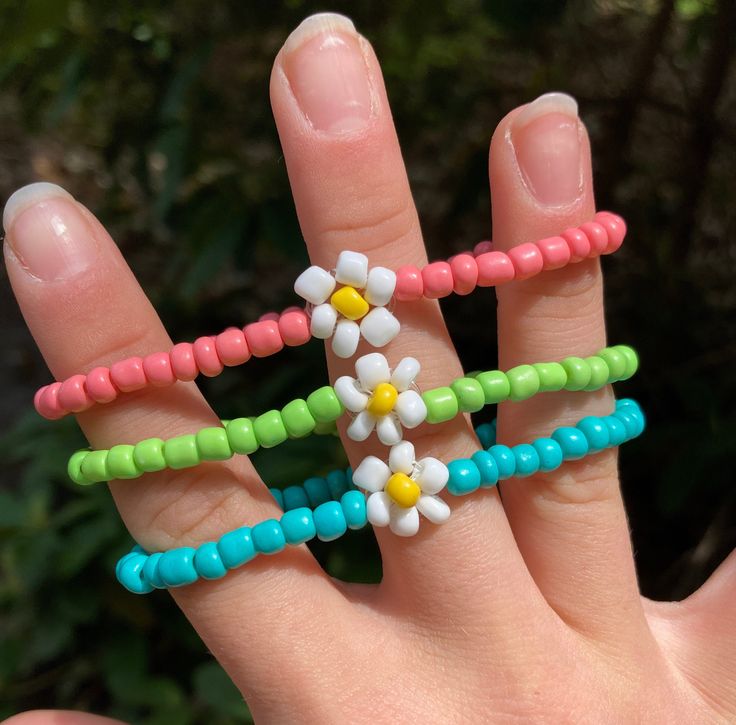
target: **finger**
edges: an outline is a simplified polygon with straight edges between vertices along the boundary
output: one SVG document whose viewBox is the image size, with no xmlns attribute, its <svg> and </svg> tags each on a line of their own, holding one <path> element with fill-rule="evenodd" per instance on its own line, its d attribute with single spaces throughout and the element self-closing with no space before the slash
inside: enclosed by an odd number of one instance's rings
<svg viewBox="0 0 736 725">
<path fill-rule="evenodd" d="M 636 621 L 643 624 L 627 522 L 618 484 L 615 450 L 565 464 L 558 471 L 504 484 L 500 494 L 525 561 L 543 594 L 562 618 L 586 633 L 620 635 L 620 626 L 636 612 Z M 595 211 L 588 137 L 572 98 L 559 94 L 549 94 L 507 115 L 496 129 L 491 143 L 490 160 L 494 245 L 502 251 L 521 243 L 561 234 L 567 228 L 592 221 Z M 504 370 L 520 364 L 592 355 L 606 346 L 600 264 L 598 259 L 589 259 L 528 279 L 497 288 L 500 363 Z M 587 415 L 609 415 L 613 409 L 613 393 L 609 387 L 596 393 L 562 392 L 537 396 L 525 402 L 503 404 L 499 413 L 499 440 L 512 445 L 551 433 L 558 426 L 572 425 Z"/>
<path fill-rule="evenodd" d="M 377 59 L 367 41 L 357 34 L 350 20 L 341 16 L 326 14 L 310 17 L 293 33 L 277 57 L 271 79 L 271 98 L 300 222 L 312 263 L 331 270 L 341 250 L 365 252 L 371 264 L 396 270 L 403 265 L 426 265 L 426 254 Z M 384 565 L 384 587 L 416 597 L 430 596 L 436 607 L 457 607 L 458 600 L 485 603 L 484 595 L 498 598 L 499 590 L 479 593 L 478 587 L 491 589 L 500 577 L 510 595 L 528 584 L 496 492 L 450 503 L 454 511 L 448 522 L 437 528 L 424 519 L 416 536 L 402 538 L 381 527 L 376 530 Z M 396 305 L 395 313 L 401 324 L 401 333 L 382 350 L 393 367 L 403 356 L 415 356 L 423 366 L 418 382 L 422 390 L 447 384 L 462 373 L 436 301 L 422 301 Z M 405 438 L 416 443 L 417 457 L 430 454 L 445 461 L 469 455 L 479 447 L 468 421 L 462 415 L 447 424 L 406 432 Z M 343 424 L 343 442 L 354 467 L 370 452 L 387 459 L 387 448 L 374 443 L 357 443 L 345 437 Z M 344 361 L 335 357 L 329 345 L 327 351 L 330 376 L 355 375 L 355 356 Z M 436 602 L 436 587 L 453 593 L 444 603 Z M 362 343 L 357 355 L 372 351 Z M 467 577 L 468 566 L 474 570 L 474 577 Z"/>
<path fill-rule="evenodd" d="M 35 710 L 17 714 L 3 721 L 2 725 L 125 725 L 122 721 L 88 713 L 76 711 L 52 710 Z"/>
<path fill-rule="evenodd" d="M 4 221 L 7 237 L 5 251 L 8 274 L 23 315 L 53 374 L 59 379 L 123 357 L 169 348 L 171 343 L 156 314 L 102 224 L 58 186 L 43 184 L 24 188 L 11 197 L 5 209 Z M 281 652 L 288 660 L 290 621 L 299 626 L 300 636 L 309 640 L 327 606 L 333 615 L 342 600 L 306 550 L 292 549 L 264 562 L 256 561 L 216 582 L 205 582 L 174 591 L 174 595 L 196 628 L 234 676 L 252 671 L 261 662 L 274 662 Z M 116 481 L 110 486 L 121 513 L 134 538 L 151 552 L 215 540 L 228 530 L 278 515 L 277 507 L 246 458 L 207 464 L 199 468 L 146 476 L 135 481 Z M 146 390 L 79 414 L 79 422 L 94 447 L 107 447 L 117 442 L 132 443 L 151 436 L 169 437 L 219 423 L 193 383 L 180 383 L 166 388 Z M 221 616 L 235 602 L 248 601 L 248 617 Z M 244 636 L 248 641 L 247 653 L 235 643 Z M 285 607 L 276 618 L 273 614 L 274 601 Z"/>
</svg>

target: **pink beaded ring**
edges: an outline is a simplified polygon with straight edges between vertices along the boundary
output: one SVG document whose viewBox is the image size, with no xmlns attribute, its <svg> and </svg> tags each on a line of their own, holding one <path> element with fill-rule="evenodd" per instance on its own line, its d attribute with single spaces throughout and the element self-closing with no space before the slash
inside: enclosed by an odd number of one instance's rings
<svg viewBox="0 0 736 725">
<path fill-rule="evenodd" d="M 522 243 L 505 252 L 494 250 L 491 241 L 480 242 L 473 251 L 456 254 L 448 260 L 430 263 L 424 267 L 404 266 L 394 272 L 382 267 L 369 268 L 366 255 L 343 251 L 334 274 L 313 265 L 300 276 L 295 283 L 295 291 L 307 301 L 306 308 L 290 307 L 280 313 L 269 313 L 242 328 L 231 327 L 217 335 L 200 337 L 193 343 L 179 343 L 169 351 L 130 358 L 44 386 L 34 396 L 35 409 L 44 417 L 51 420 L 114 401 L 122 393 L 193 380 L 200 374 L 210 377 L 218 376 L 225 367 L 238 366 L 253 357 L 268 357 L 288 346 L 293 347 L 305 344 L 313 337 L 332 340 L 332 348 L 339 357 L 347 358 L 354 354 L 361 335 L 374 347 L 383 347 L 398 334 L 400 325 L 387 306 L 392 299 L 402 302 L 442 298 L 451 294 L 468 295 L 477 287 L 491 287 L 515 280 L 522 280 L 590 258 L 613 253 L 622 245 L 627 226 L 621 216 L 604 211 L 596 214 L 592 221 L 539 241 Z"/>
</svg>

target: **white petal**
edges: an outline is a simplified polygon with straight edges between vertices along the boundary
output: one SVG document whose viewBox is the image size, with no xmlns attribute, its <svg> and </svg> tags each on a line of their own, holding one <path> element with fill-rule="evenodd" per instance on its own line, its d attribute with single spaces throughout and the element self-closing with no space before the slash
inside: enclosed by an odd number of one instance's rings
<svg viewBox="0 0 736 725">
<path fill-rule="evenodd" d="M 347 428 L 347 434 L 349 438 L 355 441 L 362 441 L 366 440 L 373 430 L 376 424 L 376 420 L 371 414 L 366 411 L 361 411 L 354 419 Z"/>
<path fill-rule="evenodd" d="M 414 478 L 421 488 L 423 493 L 430 494 L 435 494 L 440 492 L 445 486 L 449 478 L 449 472 L 446 466 L 442 462 L 435 458 L 431 457 L 426 457 L 418 461 L 418 471 Z"/>
<path fill-rule="evenodd" d="M 362 289 L 366 286 L 368 274 L 368 258 L 363 254 L 351 251 L 344 251 L 339 254 L 336 266 L 335 278 L 340 284 L 348 285 Z"/>
<path fill-rule="evenodd" d="M 357 323 L 353 321 L 342 319 L 337 324 L 335 332 L 332 341 L 332 348 L 337 356 L 344 359 L 352 356 L 355 352 L 357 348 L 360 336 L 360 329 Z"/>
<path fill-rule="evenodd" d="M 395 505 L 391 508 L 389 524 L 392 532 L 400 536 L 407 537 L 415 535 L 418 531 L 419 527 L 419 515 L 416 507 L 404 508 Z"/>
<path fill-rule="evenodd" d="M 342 376 L 335 381 L 333 388 L 337 396 L 347 410 L 357 413 L 365 410 L 369 397 L 358 389 L 356 380 L 349 376 Z"/>
<path fill-rule="evenodd" d="M 383 490 L 391 475 L 391 471 L 385 462 L 375 456 L 367 456 L 360 463 L 353 473 L 353 481 L 356 486 L 368 492 L 374 492 Z"/>
<path fill-rule="evenodd" d="M 394 293 L 396 285 L 396 274 L 392 270 L 382 267 L 373 267 L 368 274 L 367 284 L 364 296 L 367 302 L 372 305 L 378 307 L 386 305 L 391 299 Z"/>
<path fill-rule="evenodd" d="M 398 443 L 402 440 L 403 434 L 398 418 L 392 414 L 388 414 L 378 419 L 376 427 L 379 440 L 385 445 L 392 446 Z"/>
<path fill-rule="evenodd" d="M 385 356 L 380 353 L 370 353 L 357 359 L 355 365 L 355 369 L 360 383 L 363 390 L 368 391 L 373 391 L 378 384 L 390 381 L 390 370 Z"/>
<path fill-rule="evenodd" d="M 403 441 L 391 447 L 389 455 L 389 466 L 392 472 L 396 473 L 400 472 L 410 476 L 412 472 L 415 459 L 415 452 L 414 445 L 409 441 Z"/>
<path fill-rule="evenodd" d="M 421 495 L 416 505 L 417 508 L 422 515 L 434 524 L 441 524 L 448 520 L 451 512 L 447 503 L 437 496 L 429 495 Z"/>
<path fill-rule="evenodd" d="M 412 357 L 405 357 L 399 363 L 394 370 L 391 377 L 391 382 L 396 388 L 400 392 L 407 390 L 415 380 L 421 369 L 419 361 Z"/>
<path fill-rule="evenodd" d="M 366 506 L 367 520 L 374 526 L 384 527 L 388 525 L 390 521 L 391 499 L 385 492 L 381 491 L 370 495 L 367 500 Z"/>
<path fill-rule="evenodd" d="M 320 339 L 328 339 L 334 332 L 337 319 L 337 312 L 333 306 L 328 303 L 317 305 L 311 312 L 310 330 L 313 337 Z"/>
<path fill-rule="evenodd" d="M 413 390 L 406 390 L 399 394 L 395 406 L 395 410 L 402 424 L 406 427 L 410 429 L 414 428 L 420 424 L 426 419 L 427 413 L 426 405 L 420 394 Z"/>
<path fill-rule="evenodd" d="M 373 347 L 383 347 L 397 336 L 400 330 L 400 324 L 396 317 L 384 307 L 374 307 L 362 320 L 360 324 L 360 329 L 363 336 Z"/>
<path fill-rule="evenodd" d="M 294 290 L 301 297 L 315 305 L 323 304 L 333 291 L 336 285 L 335 279 L 330 273 L 318 266 L 311 266 L 299 275 L 294 284 Z"/>
</svg>

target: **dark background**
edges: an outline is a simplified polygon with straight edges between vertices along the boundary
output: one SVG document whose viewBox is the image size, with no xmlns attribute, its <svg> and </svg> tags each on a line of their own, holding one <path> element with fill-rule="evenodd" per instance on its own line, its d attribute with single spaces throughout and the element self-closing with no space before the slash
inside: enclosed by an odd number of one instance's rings
<svg viewBox="0 0 736 725">
<path fill-rule="evenodd" d="M 292 280 L 307 263 L 267 96 L 272 59 L 291 29 L 313 11 L 331 9 L 349 13 L 379 54 L 431 258 L 443 258 L 490 236 L 487 146 L 496 123 L 511 108 L 553 88 L 575 95 L 592 140 L 599 207 L 617 210 L 627 218 L 630 234 L 619 254 L 604 260 L 609 339 L 634 345 L 641 354 L 642 372 L 617 390 L 642 402 L 651 423 L 644 437 L 621 450 L 622 478 L 643 592 L 652 598 L 682 598 L 695 589 L 736 544 L 736 420 L 735 233 L 736 97 L 734 58 L 736 6 L 732 0 L 566 2 L 562 0 L 334 3 L 330 8 L 314 3 L 171 2 L 95 3 L 82 0 L 0 0 L 0 199 L 27 182 L 43 179 L 61 183 L 106 223 L 177 341 L 213 333 L 293 302 Z M 73 420 L 48 424 L 32 411 L 32 392 L 49 377 L 4 282 L 0 291 L 3 338 L 0 455 L 0 716 L 34 706 L 89 708 L 140 723 L 230 723 L 248 717 L 239 696 L 164 592 L 140 598 L 122 591 L 111 574 L 116 559 L 130 544 L 104 486 L 76 491 L 63 472 L 69 452 L 84 443 Z M 284 352 L 278 366 L 256 361 L 201 384 L 222 417 L 256 413 L 307 392 L 304 381 L 323 380 L 326 373 L 319 344 Z M 486 294 L 442 302 L 465 369 L 485 368 L 495 357 L 495 325 Z M 341 460 L 336 439 L 294 443 L 255 459 L 268 483 L 287 485 Z M 351 579 L 375 580 L 381 576 L 374 541 L 369 530 L 316 550 L 332 574 Z"/>
</svg>

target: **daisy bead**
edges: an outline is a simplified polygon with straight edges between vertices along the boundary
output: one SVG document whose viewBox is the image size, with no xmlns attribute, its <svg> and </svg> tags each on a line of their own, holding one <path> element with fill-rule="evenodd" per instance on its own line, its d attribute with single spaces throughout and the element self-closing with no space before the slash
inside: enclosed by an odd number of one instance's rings
<svg viewBox="0 0 736 725">
<path fill-rule="evenodd" d="M 413 429 L 427 418 L 427 406 L 417 391 L 410 388 L 420 371 L 420 364 L 416 359 L 409 357 L 403 358 L 392 372 L 384 355 L 375 352 L 358 358 L 355 364 L 357 378 L 342 376 L 335 382 L 334 389 L 337 396 L 347 410 L 357 414 L 347 429 L 347 435 L 354 441 L 364 441 L 375 428 L 380 441 L 386 445 L 394 445 L 403 438 L 402 426 Z"/>
<path fill-rule="evenodd" d="M 436 459 L 429 457 L 416 461 L 414 445 L 408 441 L 403 441 L 390 449 L 388 464 L 375 456 L 367 456 L 353 473 L 353 483 L 368 494 L 366 505 L 367 520 L 374 526 L 381 527 L 389 526 L 392 532 L 400 536 L 413 536 L 419 530 L 419 513 L 436 525 L 445 522 L 450 516 L 450 508 L 438 495 L 447 483 L 449 475 L 447 467 Z"/>
</svg>

